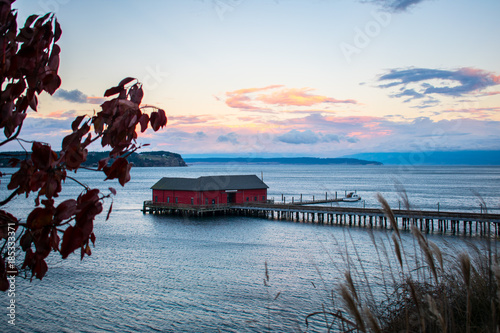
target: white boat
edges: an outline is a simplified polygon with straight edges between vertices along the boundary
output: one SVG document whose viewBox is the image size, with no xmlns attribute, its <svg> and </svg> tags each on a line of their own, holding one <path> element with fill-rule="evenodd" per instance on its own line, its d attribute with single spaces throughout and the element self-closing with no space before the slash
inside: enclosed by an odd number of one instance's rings
<svg viewBox="0 0 500 333">
<path fill-rule="evenodd" d="M 353 192 L 351 192 L 347 194 L 346 197 L 343 198 L 343 201 L 348 202 L 355 202 L 361 200 L 361 197 L 357 194 Z"/>
</svg>

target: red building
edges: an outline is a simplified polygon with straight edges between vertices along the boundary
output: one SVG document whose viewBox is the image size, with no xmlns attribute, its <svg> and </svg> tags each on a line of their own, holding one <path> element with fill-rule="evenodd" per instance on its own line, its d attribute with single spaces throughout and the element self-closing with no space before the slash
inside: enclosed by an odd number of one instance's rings
<svg viewBox="0 0 500 333">
<path fill-rule="evenodd" d="M 153 191 L 153 202 L 158 203 L 165 203 L 189 205 L 214 205 L 232 203 L 259 202 L 266 202 L 267 198 L 267 185 L 255 175 L 225 175 L 221 176 L 207 176 L 196 178 L 174 178 L 164 177 L 151 187 Z"/>
</svg>

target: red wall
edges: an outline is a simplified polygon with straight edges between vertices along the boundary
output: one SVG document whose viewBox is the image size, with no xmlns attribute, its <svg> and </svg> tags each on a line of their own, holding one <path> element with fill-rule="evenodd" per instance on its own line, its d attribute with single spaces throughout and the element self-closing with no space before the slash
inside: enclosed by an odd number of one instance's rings
<svg viewBox="0 0 500 333">
<path fill-rule="evenodd" d="M 201 192 L 187 191 L 153 190 L 152 197 L 153 202 L 166 203 L 168 202 L 172 204 L 176 203 L 175 198 L 177 198 L 177 204 L 193 205 L 204 205 L 208 203 L 208 205 L 214 204 L 226 204 L 228 194 L 224 191 L 205 191 Z M 238 190 L 235 195 L 235 199 L 236 203 L 255 202 L 265 202 L 267 199 L 267 189 L 258 189 L 256 190 Z"/>
</svg>

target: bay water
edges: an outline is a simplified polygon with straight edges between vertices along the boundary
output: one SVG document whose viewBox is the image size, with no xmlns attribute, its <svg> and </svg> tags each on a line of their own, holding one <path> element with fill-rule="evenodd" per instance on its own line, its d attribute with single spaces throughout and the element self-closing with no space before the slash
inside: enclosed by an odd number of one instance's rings
<svg viewBox="0 0 500 333">
<path fill-rule="evenodd" d="M 78 252 L 63 261 L 55 252 L 49 258 L 49 271 L 42 281 L 16 278 L 16 326 L 7 324 L 7 307 L 9 299 L 5 293 L 0 295 L 2 320 L 0 331 L 13 332 L 286 332 L 321 331 L 321 325 L 306 327 L 304 317 L 313 312 L 332 307 L 338 286 L 342 282 L 348 256 L 361 261 L 368 277 L 376 279 L 380 270 L 369 231 L 363 228 L 349 228 L 246 217 L 218 216 L 201 218 L 142 214 L 142 201 L 151 200 L 151 186 L 162 177 L 191 177 L 232 174 L 257 174 L 269 186 L 268 197 L 279 201 L 302 200 L 339 196 L 354 190 L 363 198 L 360 202 L 340 204 L 357 207 L 380 207 L 375 195 L 380 192 L 394 209 L 401 205 L 398 189 L 404 188 L 414 209 L 439 210 L 478 212 L 486 208 L 490 213 L 500 213 L 500 167 L 430 166 L 404 166 L 260 165 L 198 165 L 181 168 L 133 168 L 131 181 L 123 188 L 117 182 L 109 181 L 91 171 L 80 170 L 74 177 L 84 183 L 107 192 L 108 186 L 118 189 L 109 221 L 104 220 L 111 201 L 106 200 L 104 213 L 95 221 L 96 243 L 91 256 L 81 260 Z M 467 242 L 483 242 L 475 237 L 430 235 L 429 238 L 442 247 L 461 248 Z M 2 208 L 24 219 L 34 200 L 20 197 Z M 76 197 L 83 188 L 68 179 L 60 200 Z M 391 231 L 373 229 L 374 238 L 385 240 Z M 7 194 L 8 176 L 1 179 L 2 198 Z M 409 232 L 402 236 L 410 240 Z M 2 169 L 6 174 L 12 170 Z"/>
</svg>

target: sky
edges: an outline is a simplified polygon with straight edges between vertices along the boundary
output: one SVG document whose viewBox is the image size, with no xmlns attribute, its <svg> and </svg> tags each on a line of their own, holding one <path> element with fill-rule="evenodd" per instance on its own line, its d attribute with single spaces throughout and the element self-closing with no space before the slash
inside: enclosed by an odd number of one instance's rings
<svg viewBox="0 0 500 333">
<path fill-rule="evenodd" d="M 20 23 L 33 13 L 54 12 L 62 26 L 60 75 L 63 84 L 53 96 L 44 93 L 40 98 L 39 112 L 30 112 L 23 128 L 22 139 L 48 142 L 58 150 L 62 138 L 69 133 L 73 117 L 100 111 L 104 91 L 130 75 L 143 83 L 145 95 L 143 103 L 165 109 L 169 124 L 157 134 L 149 130 L 138 138 L 139 144 L 151 144 L 142 150 L 167 150 L 187 156 L 207 155 L 300 156 L 335 157 L 366 152 L 383 152 L 500 150 L 500 19 L 500 0 L 196 0 L 138 1 L 18 0 L 12 6 L 18 9 Z M 14 143 L 5 149 L 18 150 Z"/>
</svg>

